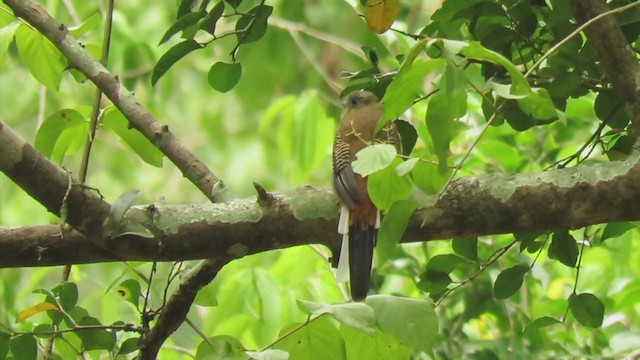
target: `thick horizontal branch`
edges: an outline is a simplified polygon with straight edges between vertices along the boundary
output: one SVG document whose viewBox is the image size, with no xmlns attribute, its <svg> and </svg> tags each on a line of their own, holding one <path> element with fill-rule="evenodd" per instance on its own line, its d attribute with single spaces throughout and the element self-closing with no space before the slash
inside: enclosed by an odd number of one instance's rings
<svg viewBox="0 0 640 360">
<path fill-rule="evenodd" d="M 219 191 L 222 185 L 221 181 L 198 159 L 189 150 L 185 148 L 169 130 L 168 126 L 161 123 L 156 119 L 141 105 L 137 102 L 133 94 L 124 87 L 117 78 L 87 52 L 81 44 L 69 34 L 67 27 L 50 16 L 42 7 L 30 0 L 3 0 L 14 12 L 18 16 L 30 24 L 51 41 L 67 59 L 70 66 L 80 71 L 98 87 L 128 119 L 132 127 L 139 131 L 179 168 L 185 177 L 191 181 L 207 198 L 214 202 L 219 200 Z"/>
<path fill-rule="evenodd" d="M 324 244 L 337 251 L 340 239 L 336 233 L 338 206 L 337 200 L 330 190 L 305 187 L 283 194 L 271 194 L 271 201 L 266 202 L 253 199 L 236 200 L 229 203 L 175 206 L 150 206 L 131 209 L 127 215 L 127 221 L 143 224 L 155 234 L 151 239 L 130 234 L 106 240 L 107 250 L 99 248 L 85 237 L 75 232 L 60 235 L 60 227 L 52 226 L 0 229 L 0 267 L 39 266 L 72 263 L 90 263 L 122 260 L 167 261 L 210 258 L 225 261 L 232 257 L 305 244 Z M 586 165 L 534 174 L 496 175 L 457 179 L 435 205 L 424 205 L 415 212 L 402 241 L 406 242 L 507 233 L 573 229 L 600 223 L 640 220 L 640 154 L 636 154 L 624 161 Z M 428 204 L 432 198 L 428 197 L 423 204 Z"/>
</svg>

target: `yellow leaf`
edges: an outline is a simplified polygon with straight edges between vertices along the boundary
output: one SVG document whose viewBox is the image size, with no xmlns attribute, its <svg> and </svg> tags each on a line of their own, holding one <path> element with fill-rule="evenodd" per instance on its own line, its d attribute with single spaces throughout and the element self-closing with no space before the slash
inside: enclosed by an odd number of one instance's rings
<svg viewBox="0 0 640 360">
<path fill-rule="evenodd" d="M 19 312 L 16 318 L 16 322 L 20 322 L 38 313 L 52 310 L 56 311 L 59 309 L 54 305 L 49 303 L 43 302 L 34 306 Z"/>
<path fill-rule="evenodd" d="M 380 34 L 383 33 L 389 29 L 397 16 L 400 9 L 400 4 L 399 0 L 367 0 L 365 11 L 365 19 L 369 28 L 373 31 Z"/>
</svg>

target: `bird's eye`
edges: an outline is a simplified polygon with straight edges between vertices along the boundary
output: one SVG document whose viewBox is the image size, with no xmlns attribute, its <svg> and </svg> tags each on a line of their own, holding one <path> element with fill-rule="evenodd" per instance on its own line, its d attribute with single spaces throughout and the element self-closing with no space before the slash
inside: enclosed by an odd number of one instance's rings
<svg viewBox="0 0 640 360">
<path fill-rule="evenodd" d="M 358 105 L 358 101 L 357 97 L 352 97 L 351 99 L 350 97 L 349 103 L 351 106 L 355 106 Z"/>
</svg>

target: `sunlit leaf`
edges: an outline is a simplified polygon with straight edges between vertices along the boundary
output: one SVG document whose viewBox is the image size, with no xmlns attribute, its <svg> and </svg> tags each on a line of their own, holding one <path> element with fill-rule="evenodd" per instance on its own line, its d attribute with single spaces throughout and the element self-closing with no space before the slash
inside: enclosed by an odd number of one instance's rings
<svg viewBox="0 0 640 360">
<path fill-rule="evenodd" d="M 236 338 L 230 336 L 223 335 L 219 336 L 214 336 L 208 340 L 214 345 L 210 345 L 207 341 L 203 341 L 198 345 L 195 358 L 205 360 L 218 360 L 222 359 L 229 360 L 246 360 L 247 357 L 244 353 L 246 349 L 242 345 Z"/>
<path fill-rule="evenodd" d="M 400 200 L 393 203 L 388 211 L 383 218 L 380 227 L 378 235 L 378 241 L 376 249 L 376 252 L 383 265 L 392 253 L 395 247 L 400 241 L 408 225 L 412 215 L 418 205 L 414 201 L 408 200 Z"/>
<path fill-rule="evenodd" d="M 322 359 L 345 359 L 344 343 L 336 327 L 331 321 L 329 317 L 325 315 L 315 319 L 305 324 L 291 324 L 283 328 L 280 333 L 281 337 L 280 341 L 276 342 L 273 348 L 280 349 L 288 352 L 291 359 L 309 359 L 313 358 Z M 288 333 L 286 337 L 281 336 Z M 291 332 L 294 328 L 297 331 Z"/>
<path fill-rule="evenodd" d="M 395 146 L 388 144 L 372 144 L 359 151 L 356 155 L 357 159 L 352 164 L 353 170 L 357 173 L 363 176 L 367 176 L 373 173 L 381 170 L 389 166 L 395 158 L 397 154 Z"/>
<path fill-rule="evenodd" d="M 122 297 L 125 300 L 131 303 L 135 306 L 138 307 L 140 296 L 141 298 L 141 287 L 139 282 L 133 279 L 127 279 L 119 284 L 118 288 L 118 292 Z"/>
<path fill-rule="evenodd" d="M 58 309 L 56 306 L 47 302 L 43 302 L 23 310 L 19 312 L 17 316 L 15 321 L 18 323 L 23 321 L 32 316 L 45 311 L 57 311 Z"/>
<path fill-rule="evenodd" d="M 141 133 L 134 129 L 130 128 L 129 122 L 123 114 L 119 110 L 114 107 L 109 107 L 102 112 L 101 121 L 105 129 L 111 130 L 118 135 L 118 137 L 144 161 L 148 164 L 157 167 L 162 167 L 163 153 Z"/>
<path fill-rule="evenodd" d="M 368 333 L 373 333 L 375 324 L 375 316 L 372 308 L 364 303 L 357 302 L 342 304 L 334 304 L 336 305 L 316 303 L 302 300 L 298 300 L 298 305 L 301 310 L 307 314 L 316 316 L 327 313 L 331 315 L 340 322 L 346 325 Z"/>
<path fill-rule="evenodd" d="M 414 349 L 431 353 L 436 341 L 438 330 L 438 321 L 432 304 L 426 301 L 385 295 L 373 295 L 366 298 L 366 303 L 370 305 L 374 310 L 376 315 L 376 322 L 380 330 L 395 337 L 400 342 Z"/>
<path fill-rule="evenodd" d="M 57 48 L 46 38 L 42 34 L 25 24 L 21 24 L 15 33 L 16 43 L 20 57 L 36 80 L 51 90 L 57 90 L 61 80 L 62 74 L 66 67 L 66 61 Z"/>
<path fill-rule="evenodd" d="M 406 200 L 412 192 L 412 182 L 408 176 L 397 176 L 395 168 L 403 161 L 396 157 L 391 165 L 368 176 L 367 181 L 367 186 L 370 197 L 374 204 L 380 209 L 384 211 L 388 211 L 394 202 L 400 200 Z"/>
<path fill-rule="evenodd" d="M 381 34 L 387 31 L 391 27 L 399 12 L 400 8 L 400 0 L 367 0 L 364 15 L 368 26 L 373 32 Z"/>
</svg>

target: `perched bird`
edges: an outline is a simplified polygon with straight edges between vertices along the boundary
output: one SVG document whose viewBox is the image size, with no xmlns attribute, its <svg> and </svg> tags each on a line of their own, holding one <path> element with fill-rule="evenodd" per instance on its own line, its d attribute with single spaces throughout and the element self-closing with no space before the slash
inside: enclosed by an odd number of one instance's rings
<svg viewBox="0 0 640 360">
<path fill-rule="evenodd" d="M 338 231 L 343 237 L 337 276 L 339 281 L 350 279 L 351 296 L 355 300 L 361 300 L 365 298 L 369 289 L 373 253 L 380 221 L 380 213 L 369 197 L 366 178 L 354 172 L 351 164 L 356 158 L 356 154 L 365 147 L 374 143 L 391 143 L 399 149 L 401 145 L 399 136 L 395 123 L 390 121 L 376 136 L 375 128 L 383 113 L 383 108 L 375 94 L 367 91 L 356 91 L 349 94 L 344 102 L 346 110 L 337 131 L 333 148 L 333 175 L 332 182 L 334 190 L 342 202 Z"/>
</svg>

